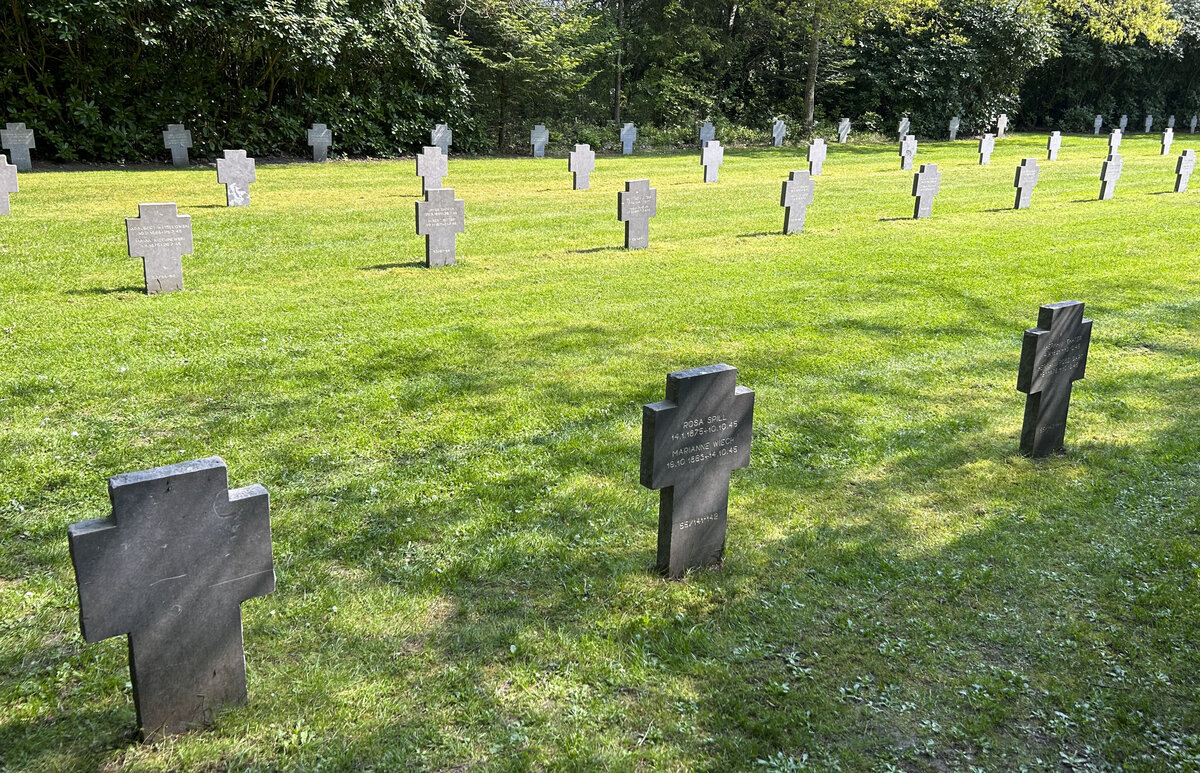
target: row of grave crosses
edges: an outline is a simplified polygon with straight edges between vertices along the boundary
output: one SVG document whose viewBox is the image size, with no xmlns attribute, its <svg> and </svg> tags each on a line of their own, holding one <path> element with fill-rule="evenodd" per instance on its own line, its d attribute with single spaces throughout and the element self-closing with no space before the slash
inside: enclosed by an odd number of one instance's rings
<svg viewBox="0 0 1200 773">
<path fill-rule="evenodd" d="M 117 476 L 108 480 L 112 515 L 69 525 L 67 538 L 77 584 L 81 635 L 88 644 L 118 636 L 127 636 L 133 698 L 143 739 L 154 740 L 212 722 L 217 710 L 248 699 L 241 604 L 275 591 L 269 495 L 261 484 L 230 490 L 226 462 L 216 456 Z M 731 472 L 750 465 L 756 393 L 738 383 L 737 368 L 722 363 L 668 373 L 664 400 L 643 405 L 639 483 L 659 493 L 656 570 L 671 580 L 683 579 L 689 570 L 721 565 L 725 557 Z M 1019 451 L 1035 458 L 1063 452 L 1072 383 L 1084 378 L 1092 326 L 1080 301 L 1068 301 L 1041 306 L 1037 327 L 1024 331 L 1016 388 L 1027 395 Z"/>
</svg>

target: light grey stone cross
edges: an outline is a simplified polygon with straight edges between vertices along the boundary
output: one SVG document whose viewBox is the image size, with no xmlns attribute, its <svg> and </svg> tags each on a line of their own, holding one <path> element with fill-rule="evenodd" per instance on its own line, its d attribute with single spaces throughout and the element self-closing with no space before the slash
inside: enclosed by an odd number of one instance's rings
<svg viewBox="0 0 1200 773">
<path fill-rule="evenodd" d="M 990 164 L 991 156 L 994 150 L 995 139 L 995 135 L 989 133 L 985 133 L 979 142 L 979 147 L 978 152 L 980 165 L 986 165 Z"/>
<path fill-rule="evenodd" d="M 718 141 L 714 140 L 710 140 L 703 143 L 701 158 L 701 164 L 704 169 L 704 183 L 712 183 L 718 181 L 719 168 L 723 163 L 723 159 L 724 149 Z"/>
<path fill-rule="evenodd" d="M 898 135 L 900 140 L 903 141 L 908 134 L 911 126 L 909 116 L 903 116 L 900 121 L 898 127 Z"/>
<path fill-rule="evenodd" d="M 162 133 L 165 148 L 171 151 L 173 165 L 177 167 L 185 167 L 189 165 L 189 156 L 188 151 L 193 145 L 191 132 L 181 124 L 170 124 Z"/>
<path fill-rule="evenodd" d="M 217 160 L 217 170 L 218 182 L 226 186 L 227 206 L 249 206 L 250 202 L 249 184 L 255 181 L 255 159 L 247 157 L 245 150 L 227 150 L 223 151 L 223 158 Z"/>
<path fill-rule="evenodd" d="M 772 131 L 773 142 L 775 147 L 781 147 L 787 132 L 786 124 L 783 120 L 778 118 L 774 120 Z"/>
<path fill-rule="evenodd" d="M 1168 117 L 1167 124 L 1167 128 L 1174 129 L 1175 127 L 1175 117 L 1174 113 Z"/>
<path fill-rule="evenodd" d="M 657 215 L 656 189 L 650 188 L 648 179 L 639 179 L 626 182 L 624 191 L 618 193 L 618 219 L 625 222 L 625 249 L 639 249 L 648 247 L 649 239 L 649 219 Z"/>
<path fill-rule="evenodd" d="M 1103 124 L 1103 116 L 1100 114 L 1096 114 L 1094 121 L 1094 135 L 1098 135 Z"/>
<path fill-rule="evenodd" d="M 426 266 L 430 268 L 435 267 L 454 266 L 456 261 L 456 234 L 465 231 L 465 201 L 456 198 L 453 188 L 436 188 L 425 191 L 425 200 L 415 202 L 416 212 L 416 234 L 426 237 Z"/>
<path fill-rule="evenodd" d="M 1194 114 L 1190 121 L 1190 133 L 1195 134 L 1196 132 L 1198 123 L 1200 123 L 1200 115 Z"/>
<path fill-rule="evenodd" d="M 442 187 L 442 182 L 448 171 L 447 157 L 438 146 L 425 146 L 422 152 L 416 155 L 416 173 L 422 180 L 422 193 Z"/>
<path fill-rule="evenodd" d="M 1014 209 L 1023 209 L 1029 207 L 1031 200 L 1033 189 L 1038 183 L 1039 173 L 1039 166 L 1036 158 L 1025 158 L 1017 168 L 1014 183 L 1017 189 Z"/>
<path fill-rule="evenodd" d="M 996 136 L 1001 138 L 1004 137 L 1008 124 L 1008 117 L 1005 113 L 1001 113 L 997 119 L 997 131 Z"/>
<path fill-rule="evenodd" d="M 1100 176 L 1102 183 L 1099 200 L 1109 200 L 1113 198 L 1115 190 L 1115 186 L 1121 175 L 1123 164 L 1123 157 L 1118 153 L 1112 152 L 1103 163 Z"/>
<path fill-rule="evenodd" d="M 949 123 L 949 137 L 950 141 L 955 141 L 957 137 L 957 134 L 961 124 L 960 117 L 956 115 L 957 116 L 952 117 Z"/>
<path fill-rule="evenodd" d="M 783 234 L 790 234 L 803 231 L 805 223 L 807 207 L 812 204 L 815 190 L 815 182 L 806 171 L 793 171 L 782 185 L 781 200 L 781 206 L 785 208 Z"/>
<path fill-rule="evenodd" d="M 1110 153 L 1116 153 L 1119 149 L 1124 135 L 1120 129 L 1114 129 L 1110 135 L 1110 138 L 1108 144 Z"/>
<path fill-rule="evenodd" d="M 931 218 L 933 201 L 940 188 L 941 175 L 936 164 L 921 164 L 918 172 L 914 174 L 912 194 L 915 198 L 914 212 L 913 219 Z"/>
<path fill-rule="evenodd" d="M 1164 130 L 1161 141 L 1161 150 L 1160 155 L 1168 155 L 1170 152 L 1174 137 L 1174 130 L 1169 127 Z"/>
<path fill-rule="evenodd" d="M 812 176 L 819 176 L 823 170 L 823 164 L 827 156 L 827 146 L 824 140 L 820 138 L 814 138 L 810 144 L 808 149 L 807 158 L 809 162 L 809 174 Z"/>
<path fill-rule="evenodd" d="M 532 147 L 533 158 L 543 158 L 545 154 L 545 148 L 550 138 L 549 132 L 545 126 L 541 124 L 537 124 L 532 129 L 530 135 L 530 143 Z"/>
<path fill-rule="evenodd" d="M 155 294 L 183 290 L 182 266 L 181 256 L 193 253 L 193 246 L 190 216 L 177 214 L 177 205 L 173 203 L 139 203 L 139 218 L 126 218 L 128 252 L 131 257 L 143 259 L 146 294 Z"/>
<path fill-rule="evenodd" d="M 702 148 L 706 142 L 715 141 L 715 128 L 711 121 L 705 121 L 701 126 L 699 132 L 700 144 Z"/>
<path fill-rule="evenodd" d="M 1151 113 L 1145 117 L 1144 133 L 1150 133 L 1152 127 L 1154 122 L 1154 117 Z"/>
<path fill-rule="evenodd" d="M 1128 123 L 1128 114 L 1123 114 L 1120 119 L 1117 128 L 1123 133 L 1127 127 Z"/>
<path fill-rule="evenodd" d="M 110 477 L 111 517 L 78 522 L 68 527 L 68 540 L 78 588 L 81 632 L 88 643 L 123 635 L 128 637 L 129 666 L 138 721 L 144 739 L 155 740 L 210 722 L 216 709 L 247 700 L 241 603 L 273 592 L 275 585 L 271 541 L 268 492 L 260 484 L 229 490 L 226 464 L 218 456 Z"/>
<path fill-rule="evenodd" d="M 851 124 L 849 118 L 841 118 L 837 131 L 839 143 L 844 144 L 848 141 L 848 136 L 851 129 Z"/>
<path fill-rule="evenodd" d="M 1196 162 L 1196 155 L 1194 150 L 1190 149 L 1185 149 L 1177 161 L 1176 174 L 1176 180 L 1174 190 L 1175 193 L 1183 193 L 1187 191 L 1190 177 L 1194 170 Z"/>
<path fill-rule="evenodd" d="M 313 162 L 323 162 L 327 160 L 329 147 L 332 143 L 332 132 L 324 123 L 314 123 L 311 128 L 307 131 L 307 142 L 312 148 Z"/>
<path fill-rule="evenodd" d="M 18 171 L 16 167 L 9 163 L 6 156 L 0 153 L 0 216 L 10 215 L 10 208 L 9 197 L 11 193 L 19 192 Z"/>
<path fill-rule="evenodd" d="M 1057 160 L 1059 150 L 1060 150 L 1062 141 L 1061 132 L 1055 131 L 1048 137 L 1047 148 L 1047 160 Z"/>
<path fill-rule="evenodd" d="M 13 165 L 20 171 L 30 171 L 32 167 L 31 163 L 30 150 L 36 147 L 33 130 L 26 128 L 25 123 L 7 123 L 5 129 L 0 130 L 0 147 L 9 151 Z"/>
<path fill-rule="evenodd" d="M 637 138 L 637 127 L 632 123 L 625 123 L 622 128 L 620 134 L 620 138 L 622 145 L 622 153 L 629 156 L 633 151 L 633 146 Z"/>
<path fill-rule="evenodd" d="M 918 144 L 915 135 L 905 135 L 900 144 L 899 153 L 901 161 L 901 170 L 907 170 L 912 169 L 913 160 L 918 149 Z"/>
<path fill-rule="evenodd" d="M 587 190 L 590 185 L 590 173 L 595 169 L 595 154 L 588 144 L 576 144 L 573 151 L 569 155 L 568 170 L 573 173 L 573 190 Z"/>
<path fill-rule="evenodd" d="M 448 158 L 449 147 L 453 144 L 453 133 L 447 124 L 442 123 L 435 126 L 431 133 L 431 145 L 439 147 L 443 155 Z"/>
</svg>

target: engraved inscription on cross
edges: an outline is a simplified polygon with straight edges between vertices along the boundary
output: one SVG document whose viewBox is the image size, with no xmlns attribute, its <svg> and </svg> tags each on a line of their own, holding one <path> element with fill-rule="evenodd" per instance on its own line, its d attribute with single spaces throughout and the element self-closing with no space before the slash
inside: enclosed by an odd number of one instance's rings
<svg viewBox="0 0 1200 773">
<path fill-rule="evenodd" d="M 776 147 L 781 147 L 787 131 L 785 122 L 781 119 L 775 119 L 773 124 L 772 133 L 774 145 Z"/>
<path fill-rule="evenodd" d="M 701 164 L 704 170 L 704 182 L 709 183 L 718 182 L 719 167 L 723 164 L 724 149 L 718 141 L 711 140 L 704 142 L 702 149 L 701 160 Z"/>
<path fill-rule="evenodd" d="M 640 483 L 647 488 L 660 490 L 657 570 L 673 579 L 681 578 L 689 568 L 720 564 L 724 553 L 731 471 L 748 466 L 751 450 L 754 391 L 737 385 L 737 369 L 723 363 L 668 374 L 665 400 L 643 406 L 642 445 Z"/>
<path fill-rule="evenodd" d="M 957 134 L 961 124 L 959 116 L 953 116 L 949 123 L 949 139 L 954 142 L 957 138 Z"/>
<path fill-rule="evenodd" d="M 530 134 L 530 143 L 532 147 L 533 157 L 540 158 L 544 157 L 545 153 L 545 147 L 549 140 L 550 136 L 548 130 L 544 125 L 538 124 L 533 127 Z"/>
<path fill-rule="evenodd" d="M 811 205 L 814 197 L 815 183 L 807 171 L 793 171 L 782 185 L 781 204 L 785 209 L 783 233 L 788 234 L 799 232 L 803 230 L 805 222 L 807 206 Z"/>
<path fill-rule="evenodd" d="M 255 181 L 255 159 L 247 157 L 245 150 L 223 150 L 223 158 L 217 160 L 218 182 L 226 186 L 227 206 L 248 206 L 250 202 L 249 184 Z"/>
<path fill-rule="evenodd" d="M 0 216 L 10 215 L 10 208 L 9 197 L 11 193 L 19 192 L 18 171 L 16 167 L 8 162 L 8 158 L 0 153 Z"/>
<path fill-rule="evenodd" d="M 448 175 L 448 165 L 446 156 L 438 146 L 425 146 L 422 152 L 416 155 L 416 173 L 422 180 L 422 193 L 442 187 L 443 178 Z"/>
<path fill-rule="evenodd" d="M 113 516 L 71 524 L 67 532 L 77 582 L 82 635 L 88 644 L 121 634 L 128 637 L 129 660 L 137 717 L 144 738 L 153 739 L 211 721 L 214 711 L 224 705 L 243 702 L 247 696 L 240 604 L 274 591 L 268 492 L 259 484 L 229 491 L 226 464 L 218 456 L 113 477 L 108 481 Z"/>
<path fill-rule="evenodd" d="M 191 132 L 181 124 L 171 124 L 162 132 L 164 147 L 171 151 L 173 165 L 177 167 L 185 167 L 189 165 L 189 156 L 188 151 L 193 145 Z"/>
<path fill-rule="evenodd" d="M 1161 150 L 1160 155 L 1168 155 L 1170 152 L 1174 137 L 1174 133 L 1173 129 L 1168 127 L 1163 133 L 1161 143 Z"/>
<path fill-rule="evenodd" d="M 914 212 L 913 219 L 921 219 L 931 217 L 934 198 L 940 189 L 941 176 L 936 163 L 921 164 L 918 172 L 914 174 L 912 194 L 915 198 Z"/>
<path fill-rule="evenodd" d="M 904 137 L 900 144 L 899 153 L 901 161 L 901 170 L 909 170 L 912 168 L 913 160 L 918 148 L 918 144 L 915 135 L 910 134 Z"/>
<path fill-rule="evenodd" d="M 1116 184 L 1120 177 L 1123 167 L 1123 157 L 1118 153 L 1112 152 L 1103 163 L 1100 175 L 1102 185 L 1099 196 L 1099 200 L 1109 200 L 1113 198 Z"/>
<path fill-rule="evenodd" d="M 1062 139 L 1060 131 L 1054 131 L 1049 137 L 1047 143 L 1047 160 L 1057 160 L 1059 149 L 1060 151 Z"/>
<path fill-rule="evenodd" d="M 313 162 L 323 162 L 327 160 L 329 147 L 332 143 L 332 132 L 324 123 L 314 123 L 311 128 L 307 130 L 307 142 L 312 148 Z"/>
<path fill-rule="evenodd" d="M 437 124 L 431 133 L 431 144 L 439 147 L 443 155 L 448 157 L 449 148 L 452 144 L 453 138 L 453 133 L 447 124 Z"/>
<path fill-rule="evenodd" d="M 1185 149 L 1177 161 L 1176 174 L 1176 180 L 1174 188 L 1174 193 L 1183 193 L 1187 191 L 1190 177 L 1194 171 L 1196 160 L 1196 155 L 1194 150 L 1190 149 Z"/>
<path fill-rule="evenodd" d="M 650 188 L 648 179 L 626 181 L 624 191 L 618 193 L 618 219 L 625 222 L 625 249 L 648 248 L 649 239 L 649 219 L 657 215 L 657 189 Z"/>
<path fill-rule="evenodd" d="M 622 128 L 620 134 L 620 138 L 622 145 L 622 153 L 629 156 L 633 151 L 633 146 L 637 138 L 637 127 L 632 123 L 625 123 Z"/>
<path fill-rule="evenodd" d="M 31 163 L 30 150 L 36 147 L 33 130 L 26 128 L 26 124 L 22 123 L 7 123 L 4 129 L 0 131 L 0 147 L 9 151 L 13 165 L 20 171 L 31 171 Z"/>
<path fill-rule="evenodd" d="M 426 236 L 426 266 L 431 268 L 456 265 L 456 234 L 465 231 L 465 201 L 455 198 L 454 191 L 451 187 L 426 190 L 425 200 L 415 202 L 416 212 L 416 234 Z"/>
<path fill-rule="evenodd" d="M 1028 208 L 1030 204 L 1033 188 L 1037 185 L 1040 171 L 1036 158 L 1025 158 L 1017 168 L 1014 182 L 1014 186 L 1017 188 L 1014 209 L 1021 209 Z"/>
<path fill-rule="evenodd" d="M 1084 304 L 1078 301 L 1065 301 L 1042 306 L 1039 310 L 1037 328 L 1025 330 L 1017 384 L 1018 390 L 1027 394 L 1019 450 L 1025 456 L 1044 457 L 1063 450 L 1065 429 L 1073 382 L 1084 377 L 1093 321 L 1083 318 Z"/>
<path fill-rule="evenodd" d="M 573 173 L 573 190 L 587 190 L 590 185 L 590 173 L 595 169 L 595 154 L 588 144 L 575 144 L 574 150 L 570 152 L 568 162 L 568 170 Z"/>
<path fill-rule="evenodd" d="M 173 203 L 139 203 L 139 218 L 126 218 L 128 252 L 131 257 L 142 258 L 143 262 L 146 294 L 155 294 L 183 290 L 181 255 L 193 253 L 192 230 L 189 215 L 177 215 L 177 205 Z"/>
<path fill-rule="evenodd" d="M 851 129 L 850 119 L 846 118 L 841 118 L 837 130 L 839 143 L 844 144 L 848 141 L 848 137 Z"/>
<path fill-rule="evenodd" d="M 980 165 L 986 165 L 990 164 L 991 156 L 994 150 L 995 139 L 995 135 L 989 133 L 985 133 L 979 142 L 979 148 L 978 152 Z"/>
<path fill-rule="evenodd" d="M 808 151 L 807 158 L 809 162 L 809 174 L 812 176 L 819 176 L 823 170 L 823 164 L 827 156 L 827 146 L 824 140 L 820 138 L 816 138 L 811 141 Z"/>
</svg>

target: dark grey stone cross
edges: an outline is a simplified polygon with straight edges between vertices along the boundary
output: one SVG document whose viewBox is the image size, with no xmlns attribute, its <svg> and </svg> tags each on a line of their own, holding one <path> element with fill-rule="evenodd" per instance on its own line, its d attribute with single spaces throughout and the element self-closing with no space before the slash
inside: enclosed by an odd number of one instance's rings
<svg viewBox="0 0 1200 773">
<path fill-rule="evenodd" d="M 211 720 L 213 712 L 224 704 L 244 702 L 247 694 L 240 603 L 274 591 L 268 492 L 259 484 L 229 491 L 226 465 L 218 456 L 114 477 L 108 482 L 113 516 L 71 524 L 67 533 L 78 586 L 81 630 L 87 643 L 127 634 L 129 661 L 138 722 L 145 738 L 170 735 Z"/>
<path fill-rule="evenodd" d="M 530 136 L 530 143 L 532 147 L 533 156 L 537 158 L 545 157 L 545 147 L 551 137 L 545 125 L 539 124 L 533 127 Z"/>
<path fill-rule="evenodd" d="M 171 151 L 173 165 L 177 167 L 185 167 L 189 165 L 189 158 L 188 149 L 193 147 L 191 132 L 181 124 L 170 124 L 163 132 L 164 147 Z"/>
<path fill-rule="evenodd" d="M 422 180 L 422 194 L 433 189 L 441 188 L 443 179 L 448 174 L 448 162 L 447 157 L 438 146 L 425 146 L 422 152 L 416 155 L 416 173 Z"/>
<path fill-rule="evenodd" d="M 7 123 L 4 129 L 0 131 L 0 147 L 9 151 L 13 165 L 20 171 L 30 171 L 32 167 L 31 162 L 30 150 L 36 147 L 33 130 L 27 128 L 24 123 Z"/>
<path fill-rule="evenodd" d="M 178 291 L 183 289 L 181 256 L 194 252 L 190 216 L 177 214 L 177 205 L 173 203 L 139 203 L 139 218 L 126 218 L 128 252 L 130 256 L 143 259 L 146 294 L 154 294 Z"/>
<path fill-rule="evenodd" d="M 328 154 L 328 150 L 332 142 L 332 132 L 324 123 L 314 123 L 311 128 L 307 131 L 307 143 L 312 147 L 313 159 L 314 162 L 323 162 L 327 160 Z"/>
<path fill-rule="evenodd" d="M 19 190 L 17 167 L 8 163 L 8 158 L 0 153 L 0 216 L 9 215 L 10 211 L 9 195 L 15 193 Z"/>
<path fill-rule="evenodd" d="M 576 144 L 569 155 L 568 166 L 569 171 L 573 173 L 573 190 L 587 190 L 590 185 L 590 173 L 595 169 L 595 154 L 588 144 Z"/>
<path fill-rule="evenodd" d="M 640 483 L 647 488 L 660 490 L 657 569 L 671 578 L 680 578 L 690 568 L 721 563 L 724 551 L 731 470 L 749 466 L 755 392 L 737 385 L 737 369 L 723 363 L 671 373 L 667 377 L 665 400 L 643 406 L 642 447 Z"/>
<path fill-rule="evenodd" d="M 437 124 L 431 133 L 431 144 L 439 147 L 444 155 L 448 157 L 449 148 L 452 144 L 453 140 L 453 133 L 447 124 Z"/>
<path fill-rule="evenodd" d="M 1025 456 L 1044 457 L 1063 450 L 1065 430 L 1073 382 L 1084 377 L 1093 321 L 1083 318 L 1084 304 L 1078 301 L 1064 301 L 1040 307 L 1037 328 L 1025 330 L 1016 389 L 1027 394 L 1019 451 Z"/>
<path fill-rule="evenodd" d="M 256 179 L 254 158 L 247 157 L 245 150 L 224 150 L 222 158 L 217 160 L 218 182 L 226 186 L 227 198 L 227 206 L 249 206 L 250 202 L 249 184 Z"/>
<path fill-rule="evenodd" d="M 638 249 L 648 247 L 649 237 L 649 219 L 657 215 L 656 189 L 650 188 L 648 179 L 640 179 L 626 182 L 624 191 L 618 193 L 618 219 L 625 222 L 625 249 Z"/>
<path fill-rule="evenodd" d="M 633 146 L 637 138 L 637 127 L 632 123 L 625 123 L 620 132 L 620 138 L 622 145 L 622 153 L 629 156 L 633 151 Z"/>
<path fill-rule="evenodd" d="M 456 265 L 456 234 L 465 231 L 465 201 L 455 198 L 454 190 L 450 188 L 439 188 L 426 191 L 426 200 L 416 202 L 416 234 L 426 236 L 426 267 L 440 267 Z"/>
</svg>

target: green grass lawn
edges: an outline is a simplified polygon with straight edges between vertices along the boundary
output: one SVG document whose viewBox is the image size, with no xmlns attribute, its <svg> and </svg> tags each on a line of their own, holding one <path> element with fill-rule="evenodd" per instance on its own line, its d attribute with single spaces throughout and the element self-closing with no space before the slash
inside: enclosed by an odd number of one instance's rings
<svg viewBox="0 0 1200 773">
<path fill-rule="evenodd" d="M 1024 155 L 1045 159 L 1044 135 L 1000 139 L 989 167 L 977 165 L 976 142 L 922 143 L 916 163 L 937 161 L 944 177 L 932 220 L 912 221 L 912 173 L 900 171 L 896 145 L 831 145 L 804 234 L 781 236 L 780 181 L 805 166 L 803 149 L 727 149 L 719 184 L 703 185 L 698 152 L 599 157 L 589 191 L 573 192 L 565 159 L 451 159 L 447 182 L 467 204 L 457 267 L 428 271 L 412 208 L 420 188 L 412 161 L 260 165 L 249 209 L 227 209 L 213 168 L 26 173 L 0 236 L 0 770 L 219 769 L 998 770 L 1200 770 L 1200 177 L 1189 194 L 1171 195 L 1176 155 L 1200 140 L 1180 134 L 1170 157 L 1158 156 L 1158 136 L 1128 136 L 1115 201 L 1096 202 L 1107 137 L 1065 136 L 1059 161 L 1043 163 L 1031 210 L 1012 211 L 1014 169 Z M 124 639 L 83 644 L 65 529 L 72 522 L 108 515 L 107 476 L 210 455 L 227 460 L 232 487 L 261 483 L 270 491 L 278 590 L 243 606 L 250 703 L 221 713 L 213 727 L 148 746 L 137 743 Z M 638 486 L 641 404 L 662 399 L 666 372 L 726 361 L 757 394 L 752 466 L 733 474 L 725 567 L 668 583 L 653 573 L 658 494 Z M 1040 303 L 1081 299 L 1095 323 L 1086 380 L 1076 383 L 1064 456 L 1035 462 L 1016 455 L 1024 397 L 1014 389 L 1023 330 L 1034 325 Z M 175 201 L 193 220 L 195 254 L 184 258 L 185 293 L 143 296 L 141 262 L 126 256 L 123 218 L 154 201 Z M 659 192 L 650 250 L 624 252 L 615 198 L 626 179 L 648 177 Z"/>
</svg>

